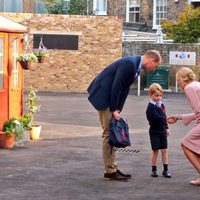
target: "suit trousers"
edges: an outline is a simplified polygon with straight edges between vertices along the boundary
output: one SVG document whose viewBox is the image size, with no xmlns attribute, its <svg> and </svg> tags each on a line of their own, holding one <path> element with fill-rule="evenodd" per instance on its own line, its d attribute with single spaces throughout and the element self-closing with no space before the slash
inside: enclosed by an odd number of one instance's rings
<svg viewBox="0 0 200 200">
<path fill-rule="evenodd" d="M 115 152 L 114 148 L 110 146 L 109 142 L 109 138 L 110 128 L 109 126 L 111 118 L 112 118 L 112 114 L 109 109 L 108 107 L 107 109 L 99 111 L 98 113 L 99 115 L 99 119 L 103 130 L 102 137 L 102 149 L 103 153 L 104 167 L 105 173 L 112 173 L 117 171 L 117 166 L 115 156 Z"/>
</svg>

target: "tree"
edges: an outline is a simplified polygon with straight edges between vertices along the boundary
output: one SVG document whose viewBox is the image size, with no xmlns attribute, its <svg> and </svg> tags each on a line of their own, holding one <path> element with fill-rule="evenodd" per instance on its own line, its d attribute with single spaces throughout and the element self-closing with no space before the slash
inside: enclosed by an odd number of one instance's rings
<svg viewBox="0 0 200 200">
<path fill-rule="evenodd" d="M 200 37 L 200 8 L 196 8 L 196 9 L 191 6 L 187 6 L 183 12 L 179 14 L 177 22 L 170 22 L 166 20 L 164 20 L 162 21 L 162 25 L 164 29 L 166 32 L 167 37 L 173 40 L 174 42 L 179 43 L 197 43 Z"/>
<path fill-rule="evenodd" d="M 82 15 L 86 14 L 87 4 L 87 0 L 44 0 L 47 2 L 46 7 L 49 13 L 54 14 L 69 14 L 78 15 Z"/>
<path fill-rule="evenodd" d="M 69 14 L 75 15 L 77 14 L 81 15 L 85 15 L 87 11 L 87 0 L 70 0 L 69 7 Z"/>
<path fill-rule="evenodd" d="M 64 0 L 45 0 L 46 2 L 46 7 L 48 11 L 48 13 L 53 14 L 68 14 L 69 4 L 69 2 Z"/>
</svg>

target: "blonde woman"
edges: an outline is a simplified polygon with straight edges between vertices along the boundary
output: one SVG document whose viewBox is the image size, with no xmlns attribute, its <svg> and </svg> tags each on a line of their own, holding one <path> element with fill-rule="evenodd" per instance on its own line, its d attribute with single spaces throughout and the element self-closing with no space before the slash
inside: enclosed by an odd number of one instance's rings
<svg viewBox="0 0 200 200">
<path fill-rule="evenodd" d="M 167 122 L 172 124 L 177 122 L 177 120 L 182 120 L 185 125 L 187 125 L 191 122 L 194 121 L 196 122 L 195 126 L 191 129 L 181 141 L 181 145 L 185 155 L 197 171 L 198 173 L 198 178 L 189 182 L 193 185 L 195 185 L 200 186 L 200 82 L 195 81 L 195 75 L 191 69 L 186 67 L 183 67 L 178 71 L 176 75 L 177 81 L 181 89 L 184 90 L 185 94 L 186 95 L 193 110 L 193 113 L 188 114 L 184 114 L 168 117 Z"/>
</svg>

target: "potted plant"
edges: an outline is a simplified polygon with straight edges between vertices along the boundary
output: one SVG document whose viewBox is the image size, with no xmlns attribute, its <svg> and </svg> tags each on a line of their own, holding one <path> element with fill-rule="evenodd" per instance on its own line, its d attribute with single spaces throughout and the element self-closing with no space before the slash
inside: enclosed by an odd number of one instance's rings
<svg viewBox="0 0 200 200">
<path fill-rule="evenodd" d="M 48 54 L 47 48 L 45 47 L 41 47 L 33 50 L 35 51 L 33 52 L 36 57 L 38 58 L 38 62 L 41 63 L 43 63 L 44 62 L 46 57 Z"/>
<path fill-rule="evenodd" d="M 29 128 L 30 126 L 30 139 L 39 139 L 41 130 L 41 126 L 36 124 L 35 121 L 34 117 L 35 113 L 40 111 L 41 105 L 38 104 L 39 96 L 37 94 L 37 90 L 31 86 L 27 91 L 27 96 L 25 100 L 26 113 L 25 114 L 30 121 Z"/>
<path fill-rule="evenodd" d="M 0 147 L 5 148 L 9 148 L 7 149 L 13 148 L 14 144 L 14 141 L 21 137 L 23 134 L 25 130 L 25 129 L 22 122 L 19 122 L 21 121 L 14 118 L 11 118 L 3 123 L 3 127 L 2 131 L 4 132 L 0 132 Z"/>
<path fill-rule="evenodd" d="M 26 70 L 31 68 L 31 62 L 35 62 L 39 59 L 32 53 L 28 54 L 25 54 L 17 56 L 16 61 L 18 61 L 24 70 L 25 68 Z"/>
</svg>

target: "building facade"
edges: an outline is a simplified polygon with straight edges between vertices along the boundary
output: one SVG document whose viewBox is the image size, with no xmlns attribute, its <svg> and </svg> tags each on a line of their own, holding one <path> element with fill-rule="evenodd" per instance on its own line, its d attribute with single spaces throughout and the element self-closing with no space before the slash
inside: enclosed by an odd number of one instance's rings
<svg viewBox="0 0 200 200">
<path fill-rule="evenodd" d="M 156 30 L 162 19 L 176 20 L 180 12 L 184 10 L 185 6 L 192 4 L 195 7 L 200 7 L 200 0 L 85 0 L 87 3 L 87 15 L 100 15 L 119 16 L 123 16 L 124 21 L 133 25 L 139 24 L 147 26 L 146 30 Z M 0 12 L 6 12 L 29 13 L 47 13 L 47 10 L 45 6 L 45 0 L 0 0 Z M 68 1 L 70 0 L 63 0 Z M 62 1 L 58 0 L 56 1 Z"/>
<path fill-rule="evenodd" d="M 24 13 L 47 13 L 47 11 L 45 7 L 45 1 L 43 0 L 0 0 L 0 12 L 7 12 Z"/>
<path fill-rule="evenodd" d="M 185 6 L 192 4 L 195 7 L 200 7 L 200 0 L 114 0 L 116 1 L 110 0 L 89 0 L 89 14 L 100 15 L 116 15 L 123 16 L 125 22 L 136 23 L 144 23 L 147 25 L 148 29 L 157 29 L 158 25 L 160 25 L 161 20 L 164 19 L 172 20 L 176 20 L 180 12 L 184 10 Z"/>
</svg>

